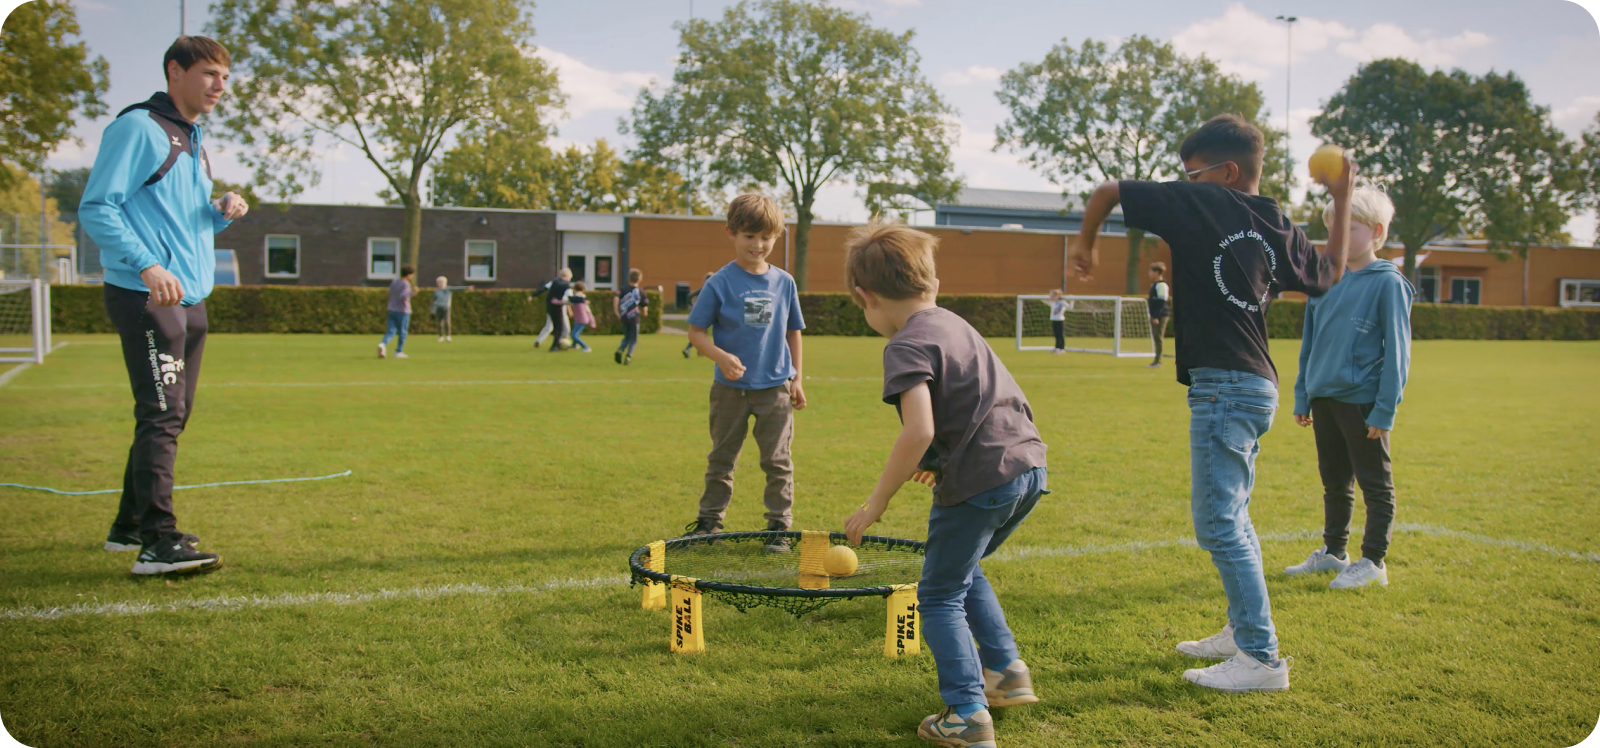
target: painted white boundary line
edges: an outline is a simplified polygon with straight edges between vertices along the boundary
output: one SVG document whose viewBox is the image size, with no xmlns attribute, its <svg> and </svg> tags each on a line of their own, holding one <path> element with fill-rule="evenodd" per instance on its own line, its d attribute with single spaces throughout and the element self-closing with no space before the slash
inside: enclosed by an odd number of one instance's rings
<svg viewBox="0 0 1600 748">
<path fill-rule="evenodd" d="M 512 594 L 539 594 L 556 590 L 609 588 L 627 585 L 628 577 L 606 576 L 587 579 L 557 578 L 534 585 L 512 585 L 492 586 L 470 583 L 396 590 L 384 589 L 372 592 L 286 594 L 268 597 L 244 596 L 175 601 L 166 603 L 134 602 L 85 604 L 48 608 L 30 606 L 0 610 L 0 621 L 23 620 L 50 620 L 80 616 L 131 616 L 192 610 L 222 611 L 316 605 L 350 605 L 389 600 L 423 600 L 464 595 L 489 596 Z M 1120 553 L 1139 553 L 1157 549 L 1196 546 L 1194 538 L 1177 538 L 1165 540 L 1124 542 L 1112 544 L 1051 547 L 1047 546 L 1028 546 L 1004 549 L 992 558 L 1002 561 L 1036 558 L 1068 557 Z M 1573 560 L 1600 563 L 1600 553 L 1567 551 L 1539 543 L 1489 537 L 1425 524 L 1399 523 L 1394 531 L 1457 539 L 1483 545 L 1544 554 Z M 1262 534 L 1259 539 L 1266 542 L 1313 539 L 1321 536 L 1319 529 Z"/>
<path fill-rule="evenodd" d="M 707 377 L 684 378 L 548 379 L 516 380 L 431 380 L 415 381 L 393 380 L 332 382 L 224 382 L 218 383 L 202 382 L 200 389 L 221 388 L 290 388 L 315 387 L 450 386 L 553 385 L 592 385 L 672 383 L 690 383 L 707 384 L 712 380 Z M 1091 379 L 1131 377 L 1135 374 L 1014 374 L 1016 379 Z M 17 386 L 12 389 L 41 390 L 93 389 L 100 388 L 127 388 L 127 383 Z M 882 382 L 882 377 L 806 377 L 806 382 Z"/>
<path fill-rule="evenodd" d="M 35 365 L 31 360 L 27 362 L 23 362 L 0 375 L 0 387 L 4 387 L 13 379 L 19 375 L 24 371 Z M 65 341 L 54 344 L 46 354 L 47 355 L 69 344 L 70 343 Z"/>
</svg>

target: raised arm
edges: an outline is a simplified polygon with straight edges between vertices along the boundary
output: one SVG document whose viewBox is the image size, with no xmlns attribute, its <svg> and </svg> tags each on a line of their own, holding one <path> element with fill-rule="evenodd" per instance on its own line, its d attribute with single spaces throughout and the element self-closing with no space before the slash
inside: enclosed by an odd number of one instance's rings
<svg viewBox="0 0 1600 748">
<path fill-rule="evenodd" d="M 1076 273 L 1079 279 L 1088 281 L 1092 276 L 1092 272 L 1098 263 L 1098 253 L 1095 244 L 1102 225 L 1111 212 L 1120 203 L 1120 187 L 1117 181 L 1109 181 L 1098 186 L 1093 192 L 1085 208 L 1079 233 L 1071 247 L 1069 261 L 1071 271 Z"/>
<path fill-rule="evenodd" d="M 1333 217 L 1328 226 L 1329 236 L 1323 255 L 1330 260 L 1332 272 L 1331 283 L 1336 283 L 1341 279 L 1346 267 L 1348 252 L 1348 227 L 1350 219 L 1350 199 L 1355 181 L 1357 168 L 1346 153 L 1343 158 L 1344 165 L 1340 179 L 1331 183 L 1318 179 L 1317 182 L 1328 188 L 1333 204 Z"/>
<path fill-rule="evenodd" d="M 894 495 L 917 471 L 921 459 L 931 443 L 935 434 L 930 391 L 926 382 L 922 382 L 899 394 L 902 429 L 893 446 L 886 465 L 868 501 L 845 521 L 845 531 L 851 544 L 859 545 L 863 532 L 882 517 Z"/>
</svg>

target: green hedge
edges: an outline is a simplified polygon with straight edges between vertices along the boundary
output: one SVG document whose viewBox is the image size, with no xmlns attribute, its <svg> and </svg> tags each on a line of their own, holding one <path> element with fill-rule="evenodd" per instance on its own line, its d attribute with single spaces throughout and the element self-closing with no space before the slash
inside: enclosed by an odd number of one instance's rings
<svg viewBox="0 0 1600 748">
<path fill-rule="evenodd" d="M 363 287 L 220 286 L 206 301 L 210 331 L 224 333 L 314 333 L 383 334 L 386 323 L 387 289 Z M 455 292 L 452 298 L 452 321 L 455 334 L 537 334 L 546 319 L 544 298 L 530 299 L 528 289 L 491 289 Z M 99 333 L 115 331 L 105 312 L 102 286 L 69 285 L 51 287 L 52 329 L 60 333 Z M 587 294 L 597 321 L 596 334 L 620 334 L 620 323 L 612 310 L 613 291 L 596 291 Z M 427 287 L 414 296 L 410 332 L 414 334 L 436 334 L 439 328 L 431 313 L 433 290 Z M 647 290 L 651 305 L 640 332 L 653 333 L 660 329 L 660 293 Z"/>
</svg>

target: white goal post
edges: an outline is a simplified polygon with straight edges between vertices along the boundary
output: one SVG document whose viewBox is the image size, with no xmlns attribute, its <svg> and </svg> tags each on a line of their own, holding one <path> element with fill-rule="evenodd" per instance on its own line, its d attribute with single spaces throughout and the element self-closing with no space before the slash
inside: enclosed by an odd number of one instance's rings
<svg viewBox="0 0 1600 748">
<path fill-rule="evenodd" d="M 1153 357 L 1154 348 L 1146 299 L 1137 297 L 1065 295 L 1059 298 L 1067 304 L 1062 323 L 1065 351 L 1108 354 L 1120 357 Z M 1018 295 L 1016 309 L 1016 347 L 1023 351 L 1049 351 L 1057 348 L 1051 317 L 1051 301 L 1048 295 Z"/>
<path fill-rule="evenodd" d="M 25 280 L 0 280 L 0 363 L 29 363 L 42 364 L 50 346 L 49 285 L 38 279 Z"/>
</svg>

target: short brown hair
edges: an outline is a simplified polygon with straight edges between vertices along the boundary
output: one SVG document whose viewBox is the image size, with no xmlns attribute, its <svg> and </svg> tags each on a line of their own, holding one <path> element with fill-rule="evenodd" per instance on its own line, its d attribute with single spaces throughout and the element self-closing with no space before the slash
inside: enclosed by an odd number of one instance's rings
<svg viewBox="0 0 1600 748">
<path fill-rule="evenodd" d="M 628 283 L 637 284 L 642 280 L 643 274 L 641 269 L 637 268 L 632 268 L 628 274 Z"/>
<path fill-rule="evenodd" d="M 206 36 L 179 36 L 165 53 L 162 67 L 164 80 L 169 62 L 177 61 L 182 70 L 189 70 L 196 62 L 207 61 L 231 67 L 231 55 L 223 45 Z"/>
<path fill-rule="evenodd" d="M 574 289 L 581 292 L 586 290 L 586 286 L 584 281 L 576 281 L 573 285 Z"/>
<path fill-rule="evenodd" d="M 734 198 L 729 204 L 727 211 L 727 226 L 737 232 L 746 232 L 766 236 L 774 235 L 782 231 L 784 223 L 783 211 L 770 197 L 757 193 L 747 193 Z"/>
<path fill-rule="evenodd" d="M 1264 136 L 1258 128 L 1237 114 L 1223 114 L 1212 118 L 1184 139 L 1180 149 L 1180 158 L 1186 162 L 1192 157 L 1197 156 L 1212 164 L 1233 161 L 1237 164 L 1246 180 L 1260 177 L 1264 150 Z"/>
<path fill-rule="evenodd" d="M 1155 272 L 1164 276 L 1167 270 L 1165 263 L 1157 261 L 1159 262 L 1152 262 L 1149 266 L 1149 270 Z"/>
<path fill-rule="evenodd" d="M 934 256 L 938 245 L 938 238 L 902 224 L 875 218 L 870 224 L 853 230 L 846 241 L 845 280 L 853 300 L 859 305 L 863 303 L 855 289 L 860 288 L 887 299 L 898 300 L 922 296 L 936 289 L 936 269 Z"/>
</svg>

